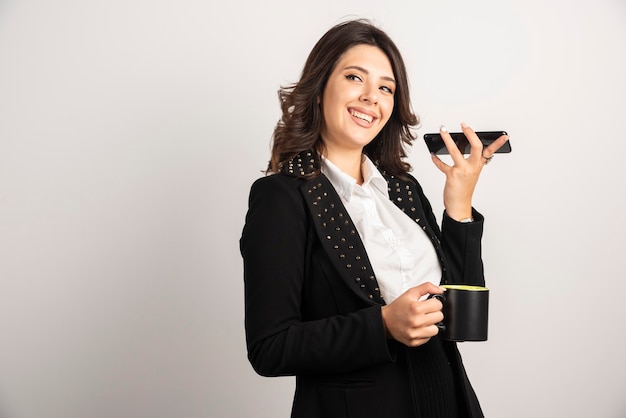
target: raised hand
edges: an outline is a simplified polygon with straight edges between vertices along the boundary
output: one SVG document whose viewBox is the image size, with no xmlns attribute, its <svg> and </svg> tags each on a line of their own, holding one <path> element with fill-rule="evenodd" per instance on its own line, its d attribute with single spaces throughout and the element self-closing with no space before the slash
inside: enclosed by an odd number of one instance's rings
<svg viewBox="0 0 626 418">
<path fill-rule="evenodd" d="M 453 161 L 452 165 L 445 164 L 438 156 L 432 154 L 432 159 L 437 168 L 446 175 L 446 182 L 444 188 L 444 204 L 447 215 L 456 220 L 471 218 L 472 198 L 478 179 L 483 168 L 493 155 L 508 139 L 507 135 L 502 136 L 488 146 L 484 147 L 474 130 L 464 123 L 461 123 L 462 130 L 471 146 L 471 150 L 467 159 L 457 147 L 445 127 L 440 128 L 441 136 Z"/>
</svg>

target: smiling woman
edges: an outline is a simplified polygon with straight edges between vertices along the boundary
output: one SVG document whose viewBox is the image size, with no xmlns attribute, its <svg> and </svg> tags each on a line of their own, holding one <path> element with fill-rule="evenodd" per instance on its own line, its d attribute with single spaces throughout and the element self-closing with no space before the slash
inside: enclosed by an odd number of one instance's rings
<svg viewBox="0 0 626 418">
<path fill-rule="evenodd" d="M 369 156 L 383 164 L 390 173 L 398 175 L 408 172 L 409 165 L 402 159 L 406 157 L 403 146 L 411 144 L 414 138 L 409 128 L 419 124 L 419 120 L 411 109 L 409 89 L 405 65 L 401 55 L 393 41 L 383 32 L 364 21 L 350 21 L 333 27 L 319 40 L 310 53 L 298 82 L 279 91 L 279 95 L 283 115 L 274 132 L 272 156 L 268 166 L 268 172 L 274 173 L 280 171 L 281 166 L 303 150 L 316 150 L 313 156 L 317 163 L 313 174 L 320 174 L 318 156 L 321 155 L 324 145 L 321 135 L 324 123 L 321 103 L 326 85 L 331 75 L 342 69 L 339 61 L 345 61 L 347 53 L 353 46 L 358 51 L 365 47 L 382 52 L 376 59 L 385 61 L 389 71 L 383 75 L 386 86 L 392 90 L 393 111 L 383 131 L 366 146 Z M 352 65 L 357 67 L 343 75 L 355 80 L 368 75 L 362 65 L 344 62 L 345 66 Z M 377 65 L 386 65 L 378 61 Z"/>
<path fill-rule="evenodd" d="M 274 131 L 272 156 L 267 169 L 269 175 L 256 181 L 251 188 L 248 213 L 240 244 L 244 262 L 247 349 L 249 359 L 256 372 L 265 376 L 295 375 L 298 379 L 291 417 L 437 417 L 482 416 L 481 408 L 466 374 L 455 343 L 439 338 L 437 325 L 443 318 L 441 302 L 427 295 L 444 293 L 440 284 L 484 285 L 481 248 L 483 217 L 471 207 L 472 194 L 485 161 L 507 139 L 503 136 L 485 149 L 471 127 L 462 127 L 472 148 L 467 159 L 457 150 L 445 128 L 440 131 L 455 163 L 450 167 L 434 156 L 433 163 L 448 177 L 444 191 L 446 209 L 441 232 L 429 203 L 416 179 L 409 174 L 404 147 L 413 141 L 410 129 L 419 122 L 411 109 L 406 71 L 400 52 L 385 33 L 368 22 L 350 21 L 333 27 L 318 41 L 307 60 L 299 82 L 280 91 L 283 114 Z"/>
<path fill-rule="evenodd" d="M 323 93 L 321 103 L 323 118 L 321 135 L 323 143 L 323 155 L 338 164 L 340 169 L 355 178 L 360 185 L 363 181 L 360 168 L 362 150 L 381 131 L 388 121 L 393 110 L 395 84 L 392 67 L 385 53 L 377 47 L 369 45 L 359 45 L 352 47 L 343 54 L 329 78 Z"/>
</svg>

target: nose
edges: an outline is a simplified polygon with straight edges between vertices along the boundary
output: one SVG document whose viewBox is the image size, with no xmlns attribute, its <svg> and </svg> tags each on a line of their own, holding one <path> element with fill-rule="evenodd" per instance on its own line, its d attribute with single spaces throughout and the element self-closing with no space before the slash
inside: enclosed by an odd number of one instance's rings
<svg viewBox="0 0 626 418">
<path fill-rule="evenodd" d="M 361 95 L 360 98 L 361 101 L 372 104 L 376 104 L 378 101 L 378 91 L 375 87 L 369 86 L 365 86 Z"/>
</svg>

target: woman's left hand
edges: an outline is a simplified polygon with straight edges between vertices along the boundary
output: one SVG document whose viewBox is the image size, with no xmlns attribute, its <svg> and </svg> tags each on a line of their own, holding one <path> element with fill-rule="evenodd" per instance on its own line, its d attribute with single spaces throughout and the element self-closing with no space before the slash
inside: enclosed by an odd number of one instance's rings
<svg viewBox="0 0 626 418">
<path fill-rule="evenodd" d="M 436 154 L 431 156 L 434 163 L 446 176 L 446 181 L 444 189 L 444 206 L 448 215 L 456 221 L 472 217 L 472 196 L 482 169 L 492 156 L 508 139 L 507 135 L 502 136 L 484 149 L 482 143 L 472 128 L 463 123 L 461 123 L 462 130 L 471 146 L 470 155 L 466 158 L 456 145 L 445 127 L 440 128 L 441 136 L 453 161 L 453 165 L 445 164 Z"/>
</svg>

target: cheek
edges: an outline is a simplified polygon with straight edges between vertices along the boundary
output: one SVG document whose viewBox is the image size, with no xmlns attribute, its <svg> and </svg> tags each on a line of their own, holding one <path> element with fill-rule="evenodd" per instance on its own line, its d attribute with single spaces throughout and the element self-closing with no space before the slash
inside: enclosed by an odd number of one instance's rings
<svg viewBox="0 0 626 418">
<path fill-rule="evenodd" d="M 389 120 L 394 110 L 394 104 L 393 100 L 389 102 L 385 108 L 385 112 L 386 120 L 387 122 Z"/>
</svg>

